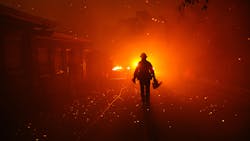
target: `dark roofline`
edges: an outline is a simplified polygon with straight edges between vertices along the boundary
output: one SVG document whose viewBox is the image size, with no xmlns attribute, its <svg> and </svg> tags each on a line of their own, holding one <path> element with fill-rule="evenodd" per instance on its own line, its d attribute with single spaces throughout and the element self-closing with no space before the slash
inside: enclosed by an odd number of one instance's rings
<svg viewBox="0 0 250 141">
<path fill-rule="evenodd" d="M 63 33 L 57 32 L 52 32 L 54 33 L 50 35 L 52 36 L 46 37 L 48 36 L 38 36 L 35 38 L 40 39 L 55 40 L 67 42 L 78 42 L 87 43 L 91 43 L 91 40 L 79 37 L 76 38 L 76 37 Z"/>
<path fill-rule="evenodd" d="M 24 23 L 24 24 L 36 26 L 43 28 L 54 28 L 56 24 L 55 23 L 55 22 L 49 20 L 41 17 L 36 16 L 20 11 L 13 8 L 11 8 L 7 6 L 0 4 L 0 17 L 2 21 L 2 18 L 7 19 L 13 21 L 13 20 L 16 21 Z"/>
<path fill-rule="evenodd" d="M 55 31 L 56 23 L 47 19 L 37 16 L 26 13 L 7 6 L 3 5 L 0 4 L 0 28 L 4 28 L 7 27 L 6 29 L 9 30 L 8 27 L 11 27 L 24 28 L 31 29 L 32 32 L 36 34 L 36 37 L 42 39 L 57 40 L 71 42 L 79 42 L 90 43 L 91 41 L 87 39 L 80 37 L 76 37 L 72 35 L 72 36 L 67 34 Z"/>
</svg>

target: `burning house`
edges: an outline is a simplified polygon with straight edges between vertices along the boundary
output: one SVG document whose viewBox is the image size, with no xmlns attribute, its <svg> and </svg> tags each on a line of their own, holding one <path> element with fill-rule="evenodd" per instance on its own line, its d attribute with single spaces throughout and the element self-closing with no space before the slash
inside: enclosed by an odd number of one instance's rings
<svg viewBox="0 0 250 141">
<path fill-rule="evenodd" d="M 38 102 L 49 102 L 44 100 L 62 98 L 62 95 L 69 95 L 73 91 L 77 91 L 79 85 L 84 84 L 87 80 L 87 58 L 89 53 L 93 51 L 91 47 L 91 43 L 89 39 L 84 39 L 63 33 L 58 32 L 55 30 L 56 24 L 52 21 L 39 17 L 35 16 L 1 5 L 0 8 L 0 51 L 1 55 L 0 64 L 0 71 L 3 91 L 1 92 L 6 104 L 14 105 L 13 108 L 20 108 L 17 103 L 23 103 L 20 105 L 30 105 L 31 100 L 35 104 Z M 64 100 L 69 97 L 64 96 Z"/>
</svg>

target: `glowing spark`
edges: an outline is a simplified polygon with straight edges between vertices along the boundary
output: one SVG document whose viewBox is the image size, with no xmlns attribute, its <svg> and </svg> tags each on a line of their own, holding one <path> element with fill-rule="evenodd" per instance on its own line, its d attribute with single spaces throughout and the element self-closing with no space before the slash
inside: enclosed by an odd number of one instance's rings
<svg viewBox="0 0 250 141">
<path fill-rule="evenodd" d="M 47 135 L 45 134 L 42 136 L 45 138 L 47 138 Z"/>
<path fill-rule="evenodd" d="M 164 109 L 161 111 L 165 113 L 166 111 L 166 109 Z"/>
<path fill-rule="evenodd" d="M 86 122 L 89 122 L 91 120 L 88 118 L 86 118 Z"/>
</svg>

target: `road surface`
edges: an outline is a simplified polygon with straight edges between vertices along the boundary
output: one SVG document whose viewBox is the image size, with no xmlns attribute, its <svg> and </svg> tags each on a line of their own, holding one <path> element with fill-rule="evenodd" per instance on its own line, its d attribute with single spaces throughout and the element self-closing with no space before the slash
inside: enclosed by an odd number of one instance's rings
<svg viewBox="0 0 250 141">
<path fill-rule="evenodd" d="M 207 82 L 193 81 L 188 83 L 184 82 L 177 84 L 164 84 L 156 90 L 151 89 L 151 105 L 150 109 L 143 108 L 141 104 L 138 84 L 134 84 L 129 81 L 117 82 L 116 87 L 110 87 L 100 90 L 80 90 L 78 95 L 72 99 L 69 103 L 59 106 L 46 112 L 38 112 L 19 121 L 18 125 L 13 132 L 14 139 L 21 140 L 50 140 L 93 141 L 107 140 L 112 141 L 151 141 L 200 140 L 207 140 L 211 141 L 218 140 L 247 140 L 250 124 L 250 93 L 246 90 L 237 89 L 219 84 L 212 84 Z"/>
</svg>

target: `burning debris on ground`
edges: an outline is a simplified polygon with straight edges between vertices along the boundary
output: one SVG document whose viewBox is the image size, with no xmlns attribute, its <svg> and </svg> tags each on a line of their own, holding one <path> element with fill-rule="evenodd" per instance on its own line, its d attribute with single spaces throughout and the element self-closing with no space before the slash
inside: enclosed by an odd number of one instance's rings
<svg viewBox="0 0 250 141">
<path fill-rule="evenodd" d="M 236 99 L 227 100 L 214 97 L 211 95 L 209 99 L 208 96 L 199 94 L 200 96 L 190 94 L 187 98 L 182 99 L 182 97 L 175 97 L 176 93 L 167 93 L 164 89 L 159 92 L 154 91 L 152 94 L 152 104 L 150 110 L 144 109 L 140 103 L 140 98 L 139 94 L 134 92 L 130 84 L 125 87 L 121 87 L 120 89 L 108 89 L 104 91 L 94 92 L 85 92 L 86 96 L 82 96 L 63 106 L 64 108 L 61 113 L 54 113 L 55 117 L 43 117 L 52 114 L 47 112 L 48 115 L 37 115 L 34 123 L 30 121 L 24 121 L 22 125 L 16 130 L 16 136 L 19 138 L 30 138 L 42 140 L 49 140 L 55 138 L 54 136 L 64 137 L 64 135 L 57 134 L 53 134 L 54 127 L 59 132 L 66 130 L 68 135 L 70 134 L 71 140 L 84 139 L 90 140 L 98 138 L 92 135 L 93 133 L 99 136 L 105 136 L 98 130 L 109 130 L 111 133 L 120 128 L 124 128 L 132 131 L 126 131 L 127 134 L 133 135 L 136 129 L 142 130 L 148 128 L 149 124 L 158 130 L 164 130 L 168 128 L 166 132 L 168 137 L 174 138 L 174 136 L 169 133 L 178 130 L 183 130 L 188 126 L 192 131 L 205 130 L 202 127 L 214 130 L 218 128 L 222 129 L 222 131 L 209 133 L 213 136 L 218 136 L 223 137 L 228 127 L 237 132 L 237 131 L 245 128 L 241 120 L 243 120 L 240 115 L 244 115 L 241 111 L 240 107 L 235 107 L 233 111 L 230 107 L 235 106 Z M 45 123 L 42 125 L 35 125 L 35 123 L 40 123 L 42 119 Z M 189 123 L 185 123 L 186 120 L 195 122 L 193 124 Z M 121 89 L 126 89 L 128 90 L 121 94 Z M 159 99 L 157 93 L 161 93 L 162 96 Z M 119 136 L 114 135 L 111 139 L 115 139 Z M 143 136 L 143 133 L 138 133 L 138 136 Z M 199 134 L 206 137 L 206 134 Z M 198 124 L 200 128 L 195 127 Z M 191 134 L 193 132 L 185 131 Z M 164 136 L 162 133 L 160 137 Z M 120 98 L 117 98 L 118 94 Z"/>
</svg>

